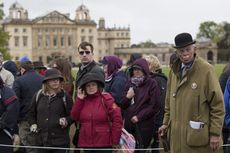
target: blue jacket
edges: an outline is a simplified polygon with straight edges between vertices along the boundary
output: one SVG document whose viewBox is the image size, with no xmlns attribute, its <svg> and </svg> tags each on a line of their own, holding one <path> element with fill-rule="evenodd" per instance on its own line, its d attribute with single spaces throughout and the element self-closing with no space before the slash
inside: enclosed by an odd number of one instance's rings
<svg viewBox="0 0 230 153">
<path fill-rule="evenodd" d="M 225 111 L 224 126 L 228 128 L 230 128 L 230 77 L 229 77 L 226 84 L 224 94 Z"/>
<path fill-rule="evenodd" d="M 127 76 L 124 71 L 117 71 L 119 72 L 115 73 L 110 81 L 105 81 L 105 91 L 111 93 L 113 97 L 114 98 L 116 103 L 120 106 L 121 101 L 121 97 L 126 83 L 127 81 Z"/>
<path fill-rule="evenodd" d="M 38 74 L 35 70 L 31 69 L 27 71 L 24 74 L 16 79 L 13 85 L 13 88 L 19 100 L 20 105 L 19 120 L 19 121 L 23 120 L 27 120 L 25 118 L 27 113 L 29 112 L 31 105 L 32 98 L 35 93 L 42 87 L 42 82 L 44 78 Z"/>
</svg>

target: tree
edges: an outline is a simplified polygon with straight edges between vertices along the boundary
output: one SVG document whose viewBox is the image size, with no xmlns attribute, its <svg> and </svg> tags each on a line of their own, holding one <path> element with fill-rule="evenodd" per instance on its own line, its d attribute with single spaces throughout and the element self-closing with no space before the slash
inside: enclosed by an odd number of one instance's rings
<svg viewBox="0 0 230 153">
<path fill-rule="evenodd" d="M 4 59 L 5 59 L 7 60 L 11 58 L 10 54 L 8 53 L 6 48 L 8 44 L 9 36 L 9 34 L 8 33 L 4 31 L 2 27 L 0 27 L 0 53 L 1 51 L 4 57 Z M 0 20 L 2 20 L 4 16 L 3 7 L 3 3 L 1 3 L 0 6 Z"/>
<path fill-rule="evenodd" d="M 135 44 L 131 45 L 131 48 L 151 48 L 156 47 L 156 44 L 151 41 L 152 40 L 148 40 L 144 42 L 140 42 L 139 44 Z"/>
<path fill-rule="evenodd" d="M 221 39 L 223 37 L 224 31 L 223 27 L 220 25 L 212 21 L 207 21 L 202 23 L 201 22 L 199 29 L 199 31 L 197 35 L 197 38 L 202 38 L 202 37 L 211 39 L 213 42 L 218 43 Z"/>
<path fill-rule="evenodd" d="M 222 32 L 221 37 L 219 41 L 217 42 L 218 48 L 223 49 L 229 49 L 230 47 L 230 23 L 226 22 L 223 22 L 219 25 L 222 27 L 223 31 L 223 34 Z"/>
</svg>

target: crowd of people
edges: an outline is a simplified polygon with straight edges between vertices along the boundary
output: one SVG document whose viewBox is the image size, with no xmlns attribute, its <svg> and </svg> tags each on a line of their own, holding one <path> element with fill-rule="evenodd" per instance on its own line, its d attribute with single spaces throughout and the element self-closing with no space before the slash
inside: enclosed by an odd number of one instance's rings
<svg viewBox="0 0 230 153">
<path fill-rule="evenodd" d="M 137 149 L 160 148 L 160 140 L 168 142 L 169 147 L 164 146 L 165 150 L 169 149 L 171 153 L 197 153 L 222 152 L 222 127 L 225 144 L 228 140 L 230 123 L 230 88 L 229 69 L 225 69 L 223 73 L 225 80 L 220 79 L 222 90 L 211 65 L 201 58 L 196 52 L 195 42 L 189 33 L 180 33 L 175 38 L 175 50 L 170 59 L 170 72 L 168 77 L 162 73 L 161 64 L 157 57 L 153 55 L 143 56 L 139 54 L 132 54 L 126 68 L 121 59 L 115 55 L 106 55 L 98 63 L 94 59 L 94 46 L 87 42 L 82 42 L 76 51 L 80 61 L 79 68 L 74 79 L 71 64 L 66 58 L 56 58 L 48 65 L 51 67 L 45 67 L 41 61 L 32 61 L 26 57 L 21 58 L 19 64 L 12 61 L 5 61 L 0 53 L 0 144 L 11 145 L 25 145 L 27 149 L 0 146 L 0 152 L 12 153 L 16 151 L 30 153 L 67 153 L 71 143 L 70 139 L 76 148 L 75 153 L 79 153 L 81 148 L 86 153 L 112 153 L 113 149 L 119 149 L 122 127 L 135 137 Z M 75 124 L 76 130 L 72 140 L 69 133 L 71 124 Z M 159 149 L 153 149 L 151 153 L 159 153 Z M 135 152 L 145 152 L 145 150 L 137 150 Z M 55 147 L 52 150 L 46 147 Z"/>
</svg>

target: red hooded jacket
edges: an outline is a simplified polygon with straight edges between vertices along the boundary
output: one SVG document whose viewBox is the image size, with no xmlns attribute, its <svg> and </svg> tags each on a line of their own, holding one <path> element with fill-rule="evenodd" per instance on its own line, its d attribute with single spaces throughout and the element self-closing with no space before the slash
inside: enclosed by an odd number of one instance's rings
<svg viewBox="0 0 230 153">
<path fill-rule="evenodd" d="M 82 100 L 78 98 L 77 98 L 75 103 L 72 109 L 71 114 L 72 119 L 77 122 L 80 122 L 81 127 L 80 128 L 78 147 L 112 147 L 110 146 L 119 144 L 120 136 L 121 136 L 122 122 L 122 118 L 120 108 L 115 104 L 114 100 L 110 94 L 106 93 L 97 92 L 97 93 L 93 95 L 89 95 Z M 112 124 L 108 123 L 111 122 Z"/>
</svg>

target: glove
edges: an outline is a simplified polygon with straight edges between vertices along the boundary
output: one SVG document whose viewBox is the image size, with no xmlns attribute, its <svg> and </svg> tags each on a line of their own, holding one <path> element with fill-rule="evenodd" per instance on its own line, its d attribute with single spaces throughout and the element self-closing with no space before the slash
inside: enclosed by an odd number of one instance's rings
<svg viewBox="0 0 230 153">
<path fill-rule="evenodd" d="M 65 117 L 63 117 L 59 119 L 59 126 L 60 124 L 62 128 L 63 128 L 67 127 L 68 123 Z"/>
<path fill-rule="evenodd" d="M 14 134 L 13 139 L 13 145 L 15 146 L 16 145 L 20 145 L 20 138 L 18 134 Z M 13 148 L 14 152 L 15 152 L 20 149 L 19 147 L 15 147 Z"/>
<path fill-rule="evenodd" d="M 37 130 L 37 124 L 33 124 L 32 126 L 31 124 L 30 130 L 31 132 L 35 133 L 39 132 Z"/>
</svg>

